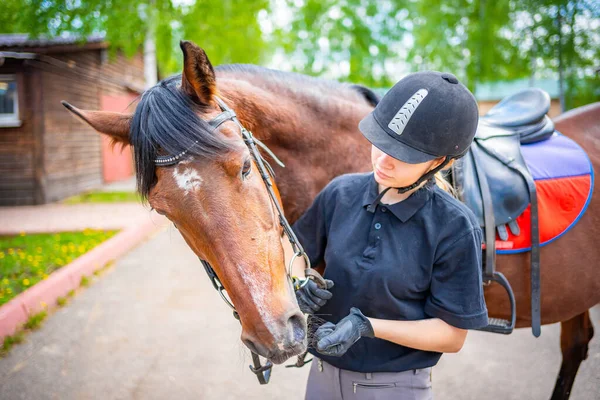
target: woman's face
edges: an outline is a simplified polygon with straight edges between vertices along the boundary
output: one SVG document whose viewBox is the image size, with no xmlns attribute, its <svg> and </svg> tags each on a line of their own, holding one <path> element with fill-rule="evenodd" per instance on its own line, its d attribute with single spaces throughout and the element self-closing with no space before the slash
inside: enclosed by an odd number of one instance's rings
<svg viewBox="0 0 600 400">
<path fill-rule="evenodd" d="M 410 164 L 396 159 L 388 155 L 372 145 L 371 158 L 375 180 L 380 184 L 387 187 L 403 187 L 411 185 L 423 175 L 443 162 L 443 157 L 423 163 L 415 164 Z"/>
</svg>

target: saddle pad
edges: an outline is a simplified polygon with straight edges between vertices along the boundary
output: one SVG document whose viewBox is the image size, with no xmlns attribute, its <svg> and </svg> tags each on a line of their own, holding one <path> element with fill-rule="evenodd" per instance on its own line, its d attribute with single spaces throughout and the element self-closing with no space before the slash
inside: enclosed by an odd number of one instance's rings
<svg viewBox="0 0 600 400">
<path fill-rule="evenodd" d="M 584 213 L 592 196 L 594 176 L 592 164 L 587 155 L 581 147 L 571 139 L 556 132 L 547 140 L 521 146 L 522 154 L 535 181 L 537 191 L 540 238 L 540 245 L 543 246 L 557 239 L 573 227 Z M 530 204 L 525 211 L 516 219 L 520 229 L 520 235 L 514 236 L 509 230 L 509 236 L 507 240 L 502 242 L 497 235 L 496 244 L 498 254 L 509 254 L 530 251 L 531 245 Z"/>
</svg>

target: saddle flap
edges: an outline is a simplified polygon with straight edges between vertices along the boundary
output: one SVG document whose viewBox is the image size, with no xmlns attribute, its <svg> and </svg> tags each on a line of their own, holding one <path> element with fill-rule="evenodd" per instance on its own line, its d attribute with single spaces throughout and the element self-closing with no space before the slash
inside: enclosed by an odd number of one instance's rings
<svg viewBox="0 0 600 400">
<path fill-rule="evenodd" d="M 541 120 L 550 109 L 550 96 L 543 90 L 536 88 L 529 88 L 513 95 L 506 97 L 491 109 L 488 112 L 485 116 L 480 118 L 489 124 L 510 127 L 531 124 Z"/>
<path fill-rule="evenodd" d="M 527 207 L 530 201 L 529 189 L 523 176 L 514 168 L 514 164 L 519 165 L 527 169 L 525 162 L 521 154 L 519 138 L 517 135 L 500 135 L 496 136 L 490 136 L 485 139 L 475 139 L 468 153 L 456 163 L 453 172 L 459 197 L 474 213 L 482 227 L 484 226 L 484 215 L 480 184 L 477 175 L 476 168 L 481 169 L 487 180 L 492 199 L 492 204 L 496 226 L 503 225 L 515 220 Z M 476 163 L 473 154 L 473 146 L 477 146 L 478 154 Z"/>
</svg>

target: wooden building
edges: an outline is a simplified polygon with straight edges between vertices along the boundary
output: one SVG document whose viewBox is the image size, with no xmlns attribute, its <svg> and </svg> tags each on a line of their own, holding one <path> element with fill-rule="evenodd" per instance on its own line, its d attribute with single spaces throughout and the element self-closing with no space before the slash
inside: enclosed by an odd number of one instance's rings
<svg viewBox="0 0 600 400">
<path fill-rule="evenodd" d="M 28 39 L 26 34 L 0 35 L 0 205 L 26 205 L 49 203 L 97 187 L 104 182 L 120 180 L 133 175 L 131 151 L 127 147 L 122 153 L 119 147 L 112 149 L 106 139 L 68 113 L 59 101 L 66 100 L 82 109 L 124 111 L 144 88 L 144 62 L 141 52 L 130 59 L 121 54 L 110 57 L 108 44 L 99 36 L 89 37 L 83 44 L 72 38 Z"/>
</svg>

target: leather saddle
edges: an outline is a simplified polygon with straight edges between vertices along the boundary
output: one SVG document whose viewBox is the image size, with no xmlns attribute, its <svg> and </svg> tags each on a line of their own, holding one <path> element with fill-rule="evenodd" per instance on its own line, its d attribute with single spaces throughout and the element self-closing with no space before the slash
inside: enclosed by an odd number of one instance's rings
<svg viewBox="0 0 600 400">
<path fill-rule="evenodd" d="M 545 140 L 554 133 L 554 124 L 546 115 L 550 107 L 550 99 L 548 94 L 540 89 L 531 88 L 504 99 L 489 111 L 485 116 L 481 117 L 475 139 L 467 155 L 454 164 L 453 174 L 460 198 L 468 205 L 477 217 L 481 226 L 485 227 L 480 183 L 477 177 L 477 170 L 483 170 L 493 199 L 492 204 L 495 223 L 500 239 L 507 240 L 506 224 L 517 236 L 520 230 L 514 221 L 526 209 L 530 202 L 530 191 L 526 180 L 533 181 L 522 155 L 520 145 Z"/>
<path fill-rule="evenodd" d="M 531 252 L 532 276 L 532 326 L 535 336 L 539 336 L 539 232 L 537 220 L 537 200 L 535 183 L 521 153 L 521 144 L 533 143 L 547 139 L 554 133 L 554 124 L 546 115 L 550 107 L 550 96 L 541 89 L 530 88 L 504 99 L 490 110 L 485 116 L 481 117 L 476 135 L 468 153 L 454 164 L 452 171 L 454 185 L 460 198 L 474 213 L 485 230 L 485 251 L 483 276 L 485 281 L 496 281 L 505 286 L 511 298 L 511 307 L 514 311 L 514 297 L 507 281 L 500 273 L 495 271 L 495 254 L 496 232 L 502 241 L 508 238 L 508 228 L 515 236 L 521 232 L 515 220 L 531 203 L 532 248 Z M 494 320 L 499 325 L 494 327 L 490 321 L 490 331 L 505 333 L 512 331 L 510 321 Z M 514 328 L 514 312 L 511 322 Z"/>
</svg>

